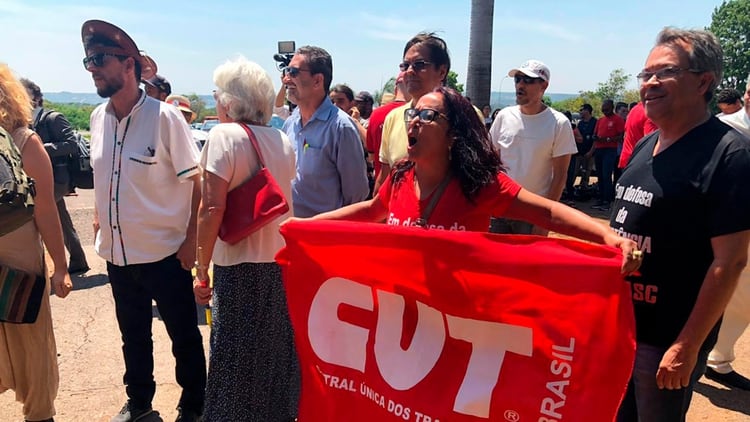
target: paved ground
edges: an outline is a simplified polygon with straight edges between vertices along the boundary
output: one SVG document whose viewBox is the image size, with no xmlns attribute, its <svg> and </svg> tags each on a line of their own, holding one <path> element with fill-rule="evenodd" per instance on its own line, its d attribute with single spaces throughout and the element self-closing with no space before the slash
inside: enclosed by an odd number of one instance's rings
<svg viewBox="0 0 750 422">
<path fill-rule="evenodd" d="M 109 421 L 110 417 L 119 411 L 126 398 L 122 384 L 123 366 L 119 334 L 115 318 L 113 302 L 104 264 L 94 253 L 91 220 L 93 202 L 92 191 L 81 191 L 79 196 L 66 199 L 86 249 L 91 270 L 84 276 L 74 278 L 75 289 L 65 300 L 53 296 L 51 300 L 59 355 L 60 377 L 60 389 L 57 401 L 57 422 L 92 422 Z M 689 422 L 706 421 L 718 421 L 737 422 L 750 420 L 750 392 L 729 390 L 704 378 L 700 381 L 688 419 Z M 174 378 L 174 363 L 165 329 L 154 309 L 155 373 L 157 388 L 154 404 L 164 421 L 173 421 L 176 415 L 175 407 L 179 396 L 179 389 Z M 12 391 L 0 395 L 0 422 L 21 421 L 21 405 L 15 401 Z M 750 332 L 746 332 L 738 345 L 736 367 L 742 374 L 750 374 Z M 208 329 L 202 319 L 201 330 L 208 351 Z M 586 212 L 590 212 L 589 204 L 579 203 L 579 207 Z M 743 276 L 750 283 L 750 271 L 746 270 Z M 594 214 L 599 219 L 606 216 Z M 163 420 L 154 416 L 153 421 Z"/>
</svg>

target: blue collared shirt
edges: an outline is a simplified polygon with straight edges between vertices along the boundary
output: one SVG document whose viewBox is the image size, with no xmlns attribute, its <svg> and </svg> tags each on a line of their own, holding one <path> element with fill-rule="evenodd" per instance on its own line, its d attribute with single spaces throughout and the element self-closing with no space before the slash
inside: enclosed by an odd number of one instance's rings
<svg viewBox="0 0 750 422">
<path fill-rule="evenodd" d="M 297 163 L 296 176 L 292 183 L 293 211 L 295 217 L 309 217 L 347 205 L 365 200 L 369 191 L 363 147 L 351 117 L 334 105 L 326 97 L 308 122 L 303 127 L 299 108 L 286 120 L 283 129 L 291 141 L 296 151 Z"/>
</svg>

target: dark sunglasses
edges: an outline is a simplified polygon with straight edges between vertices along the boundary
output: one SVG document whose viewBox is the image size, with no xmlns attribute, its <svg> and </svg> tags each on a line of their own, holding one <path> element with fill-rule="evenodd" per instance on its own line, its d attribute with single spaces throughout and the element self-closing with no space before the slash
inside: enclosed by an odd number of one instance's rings
<svg viewBox="0 0 750 422">
<path fill-rule="evenodd" d="M 420 122 L 426 123 L 435 121 L 438 117 L 448 120 L 447 116 L 433 109 L 425 108 L 420 110 L 413 108 L 409 108 L 404 111 L 404 118 L 406 123 L 410 122 L 416 117 L 418 117 Z"/>
<path fill-rule="evenodd" d="M 282 70 L 283 75 L 286 76 L 287 75 L 293 78 L 296 78 L 299 74 L 301 72 L 305 71 L 310 72 L 310 70 L 309 69 L 305 69 L 289 66 L 285 66 Z"/>
<path fill-rule="evenodd" d="M 515 83 L 519 83 L 522 82 L 525 84 L 534 84 L 534 83 L 543 81 L 543 79 L 541 78 L 536 78 L 525 75 L 519 74 L 515 74 L 514 79 Z"/>
<path fill-rule="evenodd" d="M 410 63 L 405 61 L 399 64 L 399 69 L 405 72 L 411 67 L 415 72 L 419 72 L 425 69 L 425 68 L 432 63 L 427 61 L 420 60 Z"/>
<path fill-rule="evenodd" d="M 86 57 L 82 60 L 84 68 L 88 69 L 90 64 L 96 67 L 102 67 L 104 64 L 104 57 L 117 57 L 118 59 L 122 59 L 126 58 L 125 56 L 117 55 L 109 53 L 98 53 L 90 56 Z"/>
</svg>

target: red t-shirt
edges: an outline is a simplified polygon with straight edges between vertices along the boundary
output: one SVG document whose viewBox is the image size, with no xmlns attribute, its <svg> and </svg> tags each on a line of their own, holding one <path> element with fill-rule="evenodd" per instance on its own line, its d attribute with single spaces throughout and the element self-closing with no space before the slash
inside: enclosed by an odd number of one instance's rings
<svg viewBox="0 0 750 422">
<path fill-rule="evenodd" d="M 385 118 L 389 112 L 398 107 L 404 105 L 404 101 L 397 101 L 395 100 L 391 102 L 375 109 L 370 116 L 369 123 L 367 130 L 366 141 L 366 148 L 373 156 L 374 169 L 376 178 L 380 171 L 381 165 L 379 158 L 379 152 L 382 140 L 382 132 Z"/>
<path fill-rule="evenodd" d="M 609 116 L 603 116 L 598 119 L 595 129 L 595 133 L 598 139 L 595 142 L 595 148 L 616 148 L 619 143 L 613 141 L 607 142 L 605 138 L 613 138 L 624 133 L 625 129 L 625 121 L 619 116 L 615 114 Z"/>
<path fill-rule="evenodd" d="M 451 230 L 487 232 L 489 227 L 490 216 L 502 216 L 520 191 L 522 187 L 504 173 L 498 173 L 497 182 L 483 188 L 472 203 L 468 201 L 462 192 L 458 181 L 455 177 L 449 182 L 434 208 L 427 222 L 429 228 Z M 429 205 L 430 197 L 420 202 L 417 198 L 414 183 L 414 169 L 406 172 L 402 180 L 393 187 L 390 175 L 386 180 L 378 193 L 379 199 L 388 210 L 387 225 L 416 226 L 415 221 L 421 217 L 421 210 Z"/>
<path fill-rule="evenodd" d="M 627 165 L 635 145 L 646 135 L 650 134 L 658 129 L 654 123 L 645 115 L 645 110 L 642 103 L 639 102 L 629 113 L 625 126 L 625 135 L 622 150 L 618 164 L 618 168 L 623 168 Z"/>
</svg>

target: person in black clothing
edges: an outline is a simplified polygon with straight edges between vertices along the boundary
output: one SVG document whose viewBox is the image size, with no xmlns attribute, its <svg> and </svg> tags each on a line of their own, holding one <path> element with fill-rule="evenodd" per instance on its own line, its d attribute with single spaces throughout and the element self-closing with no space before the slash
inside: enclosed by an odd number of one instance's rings
<svg viewBox="0 0 750 422">
<path fill-rule="evenodd" d="M 66 206 L 64 196 L 72 192 L 73 188 L 68 165 L 70 158 L 78 155 L 78 146 L 73 129 L 64 115 L 58 112 L 43 108 L 43 97 L 40 86 L 29 80 L 22 77 L 21 82 L 27 91 L 34 107 L 32 122 L 32 129 L 39 135 L 50 158 L 53 169 L 54 189 L 54 195 L 63 232 L 64 244 L 70 255 L 68 270 L 70 274 L 83 273 L 90 269 L 78 235 Z"/>
<path fill-rule="evenodd" d="M 722 79 L 723 54 L 718 39 L 708 31 L 665 28 L 659 35 L 638 78 L 646 115 L 659 129 L 638 143 L 616 186 L 610 225 L 620 235 L 637 241 L 644 258 L 639 273 L 626 277 L 631 289 L 636 325 L 636 358 L 631 380 L 618 413 L 617 422 L 684 422 L 690 403 L 694 385 L 704 372 L 707 356 L 716 340 L 722 314 L 747 263 L 747 252 L 750 241 L 750 189 L 745 185 L 750 178 L 750 140 L 711 115 L 708 106 L 715 88 Z"/>
<path fill-rule="evenodd" d="M 588 189 L 589 179 L 592 166 L 592 160 L 594 136 L 594 130 L 596 126 L 597 119 L 592 115 L 593 107 L 589 104 L 583 104 L 579 111 L 581 118 L 577 123 L 577 128 L 581 136 L 581 142 L 576 143 L 577 149 L 577 153 L 572 156 L 567 175 L 566 182 L 566 196 L 569 200 L 574 198 L 574 184 L 580 168 L 583 167 L 581 173 L 581 181 L 579 185 L 581 189 Z"/>
</svg>

